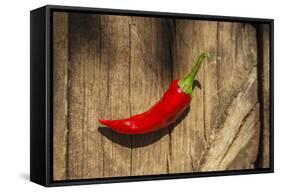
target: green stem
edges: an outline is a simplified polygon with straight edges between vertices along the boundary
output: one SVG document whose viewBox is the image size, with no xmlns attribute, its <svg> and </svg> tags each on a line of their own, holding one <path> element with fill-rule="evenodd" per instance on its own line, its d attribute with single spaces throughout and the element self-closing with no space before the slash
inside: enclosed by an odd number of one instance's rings
<svg viewBox="0 0 281 192">
<path fill-rule="evenodd" d="M 193 84 L 195 77 L 199 70 L 201 66 L 201 65 L 206 57 L 209 57 L 209 53 L 205 52 L 198 57 L 198 58 L 191 72 L 184 77 L 183 79 L 178 82 L 178 86 L 187 94 L 190 94 L 191 96 L 193 89 Z"/>
</svg>

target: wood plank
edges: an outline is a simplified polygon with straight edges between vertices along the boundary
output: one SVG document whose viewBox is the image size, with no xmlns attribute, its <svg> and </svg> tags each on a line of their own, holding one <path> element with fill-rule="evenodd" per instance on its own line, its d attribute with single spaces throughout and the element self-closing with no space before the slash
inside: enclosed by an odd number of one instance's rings
<svg viewBox="0 0 281 192">
<path fill-rule="evenodd" d="M 97 94 L 101 89 L 102 83 L 97 85 L 97 83 L 106 71 L 100 71 L 100 21 L 100 17 L 95 15 L 71 13 L 69 17 L 69 40 L 70 52 L 69 75 L 69 118 L 68 169 L 68 179 L 74 179 L 102 177 L 103 175 L 103 157 L 102 138 L 98 131 L 98 117 L 100 109 L 97 103 L 99 103 L 99 98 Z"/>
<path fill-rule="evenodd" d="M 241 91 L 247 91 L 243 88 L 250 77 L 257 80 L 257 72 L 256 68 L 257 62 L 257 55 L 256 32 L 255 28 L 248 24 L 224 22 L 219 22 L 218 27 L 218 55 L 217 59 L 218 71 L 218 90 L 219 104 L 216 109 L 219 110 L 217 117 L 219 121 L 218 126 L 211 137 L 210 141 L 211 145 L 206 152 L 200 166 L 200 170 L 204 171 L 219 170 L 222 162 L 217 162 L 217 159 L 221 158 L 225 158 L 223 153 L 219 154 L 214 145 L 216 138 L 221 130 L 224 130 L 228 120 L 232 115 L 235 116 L 231 111 L 231 103 L 233 103 Z M 252 147 L 244 148 L 249 143 L 245 143 L 240 145 L 240 153 L 251 149 L 251 152 L 247 153 L 250 157 L 242 159 L 236 158 L 235 162 L 228 161 L 228 163 L 242 165 L 246 164 L 250 166 L 246 168 L 253 168 L 251 164 L 257 159 L 257 151 L 256 147 Z M 251 90 L 252 94 L 246 103 L 258 103 L 257 89 L 257 85 Z M 233 139 L 231 135 L 232 132 L 230 128 L 225 134 L 230 134 L 225 144 L 221 143 L 220 148 L 230 148 L 223 145 L 228 143 L 232 143 Z M 251 142 L 258 146 L 258 133 L 251 137 Z M 213 160 L 210 158 L 206 159 L 211 150 L 218 156 L 213 156 Z M 256 126 L 256 124 L 252 124 L 251 129 L 259 131 L 259 127 Z M 232 126 L 236 126 L 236 123 L 233 119 Z M 245 105 L 241 111 L 246 110 L 246 106 Z M 223 167 L 227 167 L 231 165 L 224 164 Z M 246 101 L 240 101 L 237 103 L 242 103 Z M 256 133 L 256 131 L 252 131 L 252 133 Z M 248 113 L 243 114 L 247 115 Z"/>
<path fill-rule="evenodd" d="M 262 60 L 263 65 L 262 74 L 263 92 L 262 96 L 263 100 L 263 139 L 262 143 L 263 143 L 262 163 L 262 167 L 265 168 L 269 168 L 270 166 L 270 30 L 269 25 L 264 24 L 261 28 L 262 36 L 262 51 L 263 57 L 262 55 L 263 62 Z"/>
<path fill-rule="evenodd" d="M 84 90 L 83 97 L 85 103 L 84 110 L 84 131 L 83 135 L 84 149 L 83 156 L 84 160 L 83 164 L 83 178 L 98 178 L 103 177 L 103 171 L 104 165 L 103 156 L 104 152 L 102 147 L 103 141 L 102 142 L 103 137 L 98 133 L 99 124 L 98 123 L 99 115 L 107 108 L 97 104 L 102 104 L 103 99 L 100 99 L 108 93 L 104 90 L 105 82 L 100 81 L 103 77 L 107 75 L 107 70 L 99 70 L 104 67 L 101 61 L 101 48 L 100 50 L 101 42 L 100 38 L 101 34 L 101 18 L 99 15 L 89 14 L 85 19 L 85 29 L 84 27 L 80 30 L 82 31 L 81 36 L 84 36 L 85 39 L 81 42 L 82 46 L 80 50 L 82 52 L 84 59 L 82 60 L 85 64 L 84 67 L 84 76 L 80 76 L 80 78 L 84 78 L 83 86 Z"/>
<path fill-rule="evenodd" d="M 218 53 L 219 57 L 218 61 L 220 66 L 219 67 L 219 76 L 227 79 L 224 84 L 220 79 L 219 84 L 219 95 L 220 103 L 225 103 L 220 105 L 220 110 L 223 111 L 223 115 L 219 118 L 223 122 L 228 114 L 227 112 L 229 104 L 241 89 L 243 89 L 244 84 L 248 81 L 250 72 L 253 70 L 258 71 L 254 68 L 257 66 L 257 36 L 256 29 L 251 24 L 235 23 L 230 24 L 226 22 L 222 22 L 219 26 L 221 33 L 219 36 L 219 51 Z M 236 158 L 228 168 L 229 169 L 233 168 L 240 169 L 247 168 L 245 169 L 254 168 L 253 162 L 255 162 L 257 158 L 258 148 L 259 139 L 260 123 L 257 123 L 257 125 L 254 125 L 250 128 L 253 129 L 254 134 L 250 141 L 242 148 Z M 258 96 L 256 95 L 252 97 L 252 101 L 258 102 Z M 233 55 L 231 57 L 230 53 L 231 51 Z M 258 78 L 256 73 L 255 79 Z M 229 73 L 230 70 L 233 73 Z M 228 51 L 224 50 L 228 49 Z"/>
<path fill-rule="evenodd" d="M 202 79 L 203 83 L 202 91 L 199 90 L 195 92 L 191 105 L 191 111 L 182 123 L 183 127 L 181 131 L 177 126 L 173 133 L 182 132 L 178 135 L 187 135 L 183 138 L 190 138 L 183 141 L 178 141 L 179 136 L 175 136 L 176 145 L 176 150 L 173 150 L 173 157 L 178 160 L 185 154 L 184 162 L 182 162 L 180 168 L 182 172 L 195 171 L 199 168 L 203 162 L 204 153 L 209 150 L 210 144 L 216 131 L 225 120 L 226 114 L 225 112 L 237 93 L 245 82 L 249 73 L 256 64 L 256 38 L 254 28 L 249 25 L 238 24 L 234 23 L 220 23 L 217 25 L 210 25 L 209 28 L 203 29 L 209 25 L 194 22 L 181 21 L 176 23 L 177 40 L 176 42 L 175 57 L 179 58 L 176 63 L 188 60 L 188 57 L 192 57 L 192 48 L 202 52 L 202 48 L 211 52 L 214 58 L 218 54 L 216 60 L 210 61 L 205 66 L 211 66 L 207 70 L 205 68 L 203 77 L 199 72 L 198 80 Z M 182 69 L 186 66 L 184 62 L 180 67 L 175 67 L 174 72 L 178 68 Z M 253 101 L 257 102 L 257 97 L 253 97 Z M 179 157 L 176 156 L 177 150 L 180 154 Z M 203 38 L 208 36 L 208 40 Z M 253 149 L 253 154 L 257 151 Z M 174 165 L 179 165 L 177 161 Z M 179 50 L 184 52 L 177 53 Z M 192 64 L 188 65 L 191 69 Z M 187 50 L 183 50 L 186 46 Z"/>
<path fill-rule="evenodd" d="M 169 38 L 167 33 L 168 27 L 164 19 L 154 18 L 133 17 L 130 26 L 130 92 L 131 114 L 135 114 L 143 112 L 148 109 L 159 100 L 167 89 L 171 81 L 171 57 L 169 49 Z M 143 175 L 162 174 L 167 173 L 168 169 L 167 165 L 169 156 L 169 129 L 164 129 L 153 133 L 132 137 L 132 175 Z"/>
<path fill-rule="evenodd" d="M 259 130 L 259 127 L 255 127 L 259 121 L 259 119 L 257 102 L 258 101 L 252 98 L 257 98 L 257 72 L 255 67 L 250 74 L 249 79 L 243 87 L 244 87 L 234 100 L 232 102 L 228 109 L 227 114 L 229 114 L 223 124 L 221 129 L 217 132 L 200 166 L 200 171 L 226 170 L 230 164 L 233 160 L 246 145 L 253 136 L 255 132 Z M 239 161 L 245 162 L 247 158 L 242 157 Z M 254 150 L 255 154 L 254 161 L 257 156 L 257 150 Z M 252 158 L 249 160 L 253 162 Z"/>
<path fill-rule="evenodd" d="M 115 119 L 124 118 L 130 116 L 129 89 L 130 84 L 129 73 L 130 59 L 129 50 L 130 46 L 129 31 L 129 27 L 130 17 L 118 16 L 103 16 L 101 21 L 102 29 L 101 58 L 101 64 L 109 67 L 105 70 L 109 73 L 107 79 L 100 79 L 100 81 L 107 81 L 107 85 L 103 87 L 108 90 L 107 98 L 100 98 L 103 99 L 107 99 L 107 103 L 103 103 L 105 108 L 99 110 L 108 110 L 110 114 L 106 114 L 101 118 L 110 119 Z M 109 138 L 105 137 L 103 138 L 104 158 L 104 177 L 123 176 L 129 176 L 131 173 L 131 140 L 130 136 L 126 136 L 107 130 L 108 132 L 103 134 L 109 135 Z"/>
<path fill-rule="evenodd" d="M 173 51 L 173 78 L 180 79 L 184 77 L 192 68 L 197 57 L 203 52 L 208 51 L 212 56 L 210 59 L 206 60 L 196 78 L 200 83 L 201 88 L 196 87 L 194 91 L 191 103 L 190 111 L 184 119 L 174 129 L 171 135 L 171 150 L 172 157 L 170 163 L 170 172 L 176 173 L 183 172 L 191 172 L 197 170 L 204 151 L 208 145 L 209 136 L 213 129 L 217 127 L 216 116 L 216 112 L 214 109 L 217 105 L 218 99 L 216 94 L 217 86 L 217 68 L 216 64 L 217 44 L 217 22 L 210 22 L 186 20 L 176 20 L 173 27 L 174 31 L 173 36 L 174 36 L 172 53 Z"/>
<path fill-rule="evenodd" d="M 231 103 L 233 99 L 248 78 L 248 76 L 251 71 L 257 64 L 257 52 L 256 35 L 256 31 L 254 27 L 249 24 L 236 23 L 224 22 L 220 22 L 218 28 L 218 66 L 218 71 L 219 79 L 218 83 L 219 95 L 220 104 L 218 109 L 223 112 L 227 110 L 227 106 Z M 221 113 L 220 119 L 220 123 L 222 123 L 226 117 L 226 113 Z"/>
<path fill-rule="evenodd" d="M 54 12 L 53 19 L 53 25 L 54 23 L 53 32 L 53 54 L 53 105 L 54 105 L 53 112 L 53 180 L 62 180 L 66 179 L 67 165 L 67 160 L 66 162 L 67 154 L 67 137 L 68 133 L 67 120 L 67 107 L 68 103 L 67 96 L 67 80 L 68 76 L 67 72 L 68 58 L 68 13 Z"/>
<path fill-rule="evenodd" d="M 245 121 L 245 122 L 242 126 L 241 131 L 238 133 L 237 138 L 234 142 L 226 156 L 221 164 L 221 169 L 224 165 L 226 170 L 253 169 L 257 168 L 256 165 L 256 161 L 258 153 L 259 148 L 260 122 L 256 121 L 256 124 L 254 128 L 252 126 L 254 121 L 249 121 L 252 120 L 257 120 L 259 113 L 259 104 L 256 105 L 256 106 Z M 242 148 L 238 147 L 238 145 L 241 146 L 245 146 Z"/>
</svg>

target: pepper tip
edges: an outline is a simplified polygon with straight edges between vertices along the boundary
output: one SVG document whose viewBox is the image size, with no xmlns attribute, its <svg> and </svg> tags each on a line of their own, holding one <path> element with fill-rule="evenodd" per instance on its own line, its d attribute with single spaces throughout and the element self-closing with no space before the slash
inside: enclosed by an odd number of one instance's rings
<svg viewBox="0 0 281 192">
<path fill-rule="evenodd" d="M 108 120 L 102 119 L 97 120 L 102 124 L 106 125 L 108 122 Z"/>
</svg>

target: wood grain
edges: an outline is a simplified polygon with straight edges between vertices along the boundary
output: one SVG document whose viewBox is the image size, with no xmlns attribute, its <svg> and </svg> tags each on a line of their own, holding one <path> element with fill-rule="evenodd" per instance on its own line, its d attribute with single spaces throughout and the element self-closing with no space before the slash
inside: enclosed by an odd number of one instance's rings
<svg viewBox="0 0 281 192">
<path fill-rule="evenodd" d="M 69 123 L 68 164 L 68 179 L 75 179 L 93 177 L 103 177 L 103 157 L 102 136 L 97 131 L 97 121 L 99 117 L 99 113 L 100 109 L 98 104 L 101 98 L 96 95 L 98 93 L 103 94 L 100 90 L 99 84 L 97 83 L 106 71 L 100 69 L 101 65 L 100 60 L 100 55 L 101 53 L 99 48 L 100 38 L 100 17 L 93 15 L 72 13 L 74 14 L 69 14 L 69 42 L 70 50 L 69 63 L 69 120 L 68 118 Z"/>
<path fill-rule="evenodd" d="M 53 96 L 53 105 L 57 107 L 53 107 L 53 126 L 55 127 L 53 130 L 53 174 L 54 172 L 53 179 L 56 180 L 65 180 L 67 175 L 67 151 L 68 143 L 67 139 L 68 133 L 67 118 L 68 110 L 68 97 L 67 99 L 68 91 L 67 93 L 68 87 L 68 37 L 68 15 L 65 13 L 54 13 L 53 44 L 54 47 L 53 52 L 53 65 L 55 70 L 53 72 L 53 82 L 55 82 L 53 88 L 54 95 Z"/>
<path fill-rule="evenodd" d="M 134 114 L 140 113 L 148 109 L 161 98 L 163 93 L 168 87 L 171 80 L 170 69 L 170 64 L 169 39 L 168 34 L 164 34 L 167 30 L 165 20 L 152 18 L 133 17 L 129 25 L 130 29 L 130 78 L 128 79 L 130 83 L 130 97 L 131 115 Z M 167 172 L 167 163 L 169 156 L 169 135 L 167 130 L 161 130 L 161 131 L 146 135 L 140 136 L 132 136 L 132 175 L 149 175 L 165 173 Z M 158 137 L 160 139 L 156 142 L 146 146 L 145 143 L 152 143 L 152 141 L 157 140 Z"/>
<path fill-rule="evenodd" d="M 69 13 L 55 13 L 54 18 L 54 128 L 53 180 L 98 178 L 126 176 L 163 174 L 208 171 L 250 169 L 256 169 L 259 154 L 263 150 L 262 167 L 268 167 L 269 157 L 269 42 L 268 31 L 264 30 L 262 42 L 263 52 L 258 51 L 261 42 L 257 40 L 257 30 L 251 24 L 241 23 L 141 17 Z M 144 111 L 160 99 L 172 80 L 182 78 L 192 67 L 196 58 L 204 51 L 211 53 L 211 57 L 207 59 L 198 75 L 191 105 L 178 121 L 167 128 L 146 135 L 124 135 L 116 133 L 98 123 L 99 118 L 114 119 L 127 117 Z M 258 64 L 259 54 L 263 54 L 263 69 Z M 258 74 L 260 70 L 264 71 L 262 82 L 259 82 Z M 262 90 L 265 99 L 260 103 L 259 94 Z M 263 90 L 259 89 L 263 81 Z"/>
<path fill-rule="evenodd" d="M 260 27 L 261 36 L 261 40 L 260 41 L 262 45 L 261 44 L 262 64 L 263 68 L 261 69 L 262 77 L 262 84 L 263 92 L 262 90 L 263 108 L 263 131 L 262 135 L 263 139 L 262 144 L 263 149 L 261 150 L 262 152 L 262 164 L 259 166 L 265 168 L 270 168 L 270 67 L 269 69 L 270 63 L 270 29 L 268 24 L 265 24 Z"/>
<path fill-rule="evenodd" d="M 235 115 L 230 112 L 231 108 L 231 103 L 233 103 L 241 91 L 246 92 L 245 86 L 251 77 L 257 80 L 257 45 L 256 30 L 251 24 L 240 23 L 218 22 L 218 53 L 217 57 L 218 73 L 218 92 L 219 104 L 217 107 L 219 113 L 216 118 L 218 119 L 219 123 L 218 129 L 214 133 L 211 143 L 219 132 L 226 127 L 225 123 L 229 117 L 233 117 L 233 126 L 240 121 L 235 120 Z M 237 164 L 236 169 L 248 169 L 253 168 L 251 164 L 254 163 L 257 157 L 257 151 L 255 147 L 257 147 L 259 142 L 259 135 L 255 134 L 248 142 L 243 145 L 237 146 L 240 154 L 251 149 L 251 155 L 247 153 L 250 157 L 241 156 L 241 159 L 237 158 L 232 162 L 228 162 L 233 165 Z M 257 86 L 252 90 L 253 94 L 247 99 L 254 103 L 258 103 Z M 253 132 L 258 133 L 260 128 L 255 125 L 252 125 Z M 228 142 L 232 142 L 235 141 L 229 138 Z M 216 170 L 220 167 L 212 167 Z M 244 164 L 250 165 L 245 168 Z M 207 150 L 207 154 L 212 147 Z M 232 168 L 230 165 L 227 170 Z M 242 101 L 238 102 L 242 104 Z M 254 112 L 258 114 L 258 111 Z M 252 145 L 248 144 L 248 143 L 252 143 Z"/>
<path fill-rule="evenodd" d="M 257 97 L 257 91 L 256 70 L 254 69 L 251 73 L 248 80 L 244 86 L 246 86 L 242 90 L 232 102 L 228 108 L 227 114 L 230 114 L 223 123 L 222 127 L 215 135 L 200 167 L 200 171 L 227 170 L 228 166 L 234 159 L 240 151 L 240 150 L 244 148 L 252 138 L 255 132 L 259 130 L 259 127 L 255 127 L 259 120 L 257 100 L 252 99 Z M 238 160 L 244 162 L 248 159 L 246 158 L 240 159 Z M 254 151 L 257 153 L 257 150 Z"/>
<path fill-rule="evenodd" d="M 197 76 L 198 86 L 195 88 L 191 105 L 190 110 L 185 119 L 177 126 L 176 126 L 171 135 L 171 151 L 170 172 L 174 173 L 183 172 L 191 172 L 197 170 L 202 156 L 208 145 L 208 140 L 213 128 L 216 128 L 216 124 L 215 113 L 212 109 L 215 107 L 218 101 L 217 95 L 211 90 L 217 90 L 216 67 L 215 60 L 217 52 L 217 22 L 203 22 L 188 20 L 176 20 L 170 25 L 174 30 L 172 34 L 173 40 L 172 47 L 173 53 L 173 67 L 172 74 L 173 78 L 183 78 L 186 74 L 193 66 L 195 60 L 198 55 L 205 51 L 212 53 L 212 58 L 203 64 L 201 71 Z M 208 82 L 208 89 L 205 89 L 205 82 Z M 208 74 L 204 72 L 208 70 Z M 206 94 L 210 96 L 203 96 Z M 206 110 L 204 110 L 206 104 Z"/>
<path fill-rule="evenodd" d="M 101 105 L 99 110 L 103 111 L 105 110 L 109 112 L 99 118 L 112 119 L 116 119 L 125 117 L 130 115 L 130 103 L 128 102 L 129 96 L 129 82 L 128 78 L 129 74 L 129 37 L 129 24 L 130 17 L 116 16 L 117 17 L 107 16 L 103 16 L 101 22 L 102 33 L 101 52 L 101 64 L 108 67 L 105 71 L 107 71 L 108 75 L 107 79 L 99 79 L 102 81 L 107 81 L 107 84 L 100 88 L 108 90 L 106 99 L 107 100 L 102 107 Z M 126 147 L 113 142 L 107 138 L 103 138 L 104 160 L 104 177 L 123 176 L 129 176 L 131 168 L 131 148 Z M 112 139 L 123 142 L 125 144 L 130 145 L 131 139 L 130 137 L 123 137 L 119 135 L 111 133 Z M 96 120 L 96 127 L 98 125 Z"/>
</svg>

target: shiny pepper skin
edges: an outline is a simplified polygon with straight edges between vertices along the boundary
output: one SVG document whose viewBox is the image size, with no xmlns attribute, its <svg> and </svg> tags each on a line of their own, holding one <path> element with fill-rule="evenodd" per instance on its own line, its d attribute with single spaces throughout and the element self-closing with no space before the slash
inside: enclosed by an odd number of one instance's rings
<svg viewBox="0 0 281 192">
<path fill-rule="evenodd" d="M 99 122 L 107 126 L 113 130 L 119 133 L 126 134 L 143 134 L 155 131 L 159 129 L 167 127 L 171 124 L 176 121 L 179 117 L 186 109 L 189 105 L 192 97 L 193 86 L 194 80 L 196 75 L 199 70 L 202 63 L 206 57 L 210 57 L 208 53 L 202 53 L 198 58 L 191 72 L 187 75 L 181 80 L 173 80 L 168 90 L 164 94 L 162 98 L 146 112 L 132 116 L 128 118 L 116 120 L 112 120 L 100 119 Z"/>
<path fill-rule="evenodd" d="M 127 134 L 143 134 L 157 130 L 161 128 L 165 128 L 176 120 L 183 112 L 188 106 L 192 97 L 188 94 L 184 93 L 178 85 L 178 80 L 173 80 L 168 90 L 164 94 L 161 100 L 154 105 L 147 111 L 143 113 L 135 115 L 131 117 L 126 119 L 116 120 L 99 120 L 99 122 L 109 127 L 113 130 L 120 133 Z"/>
</svg>

